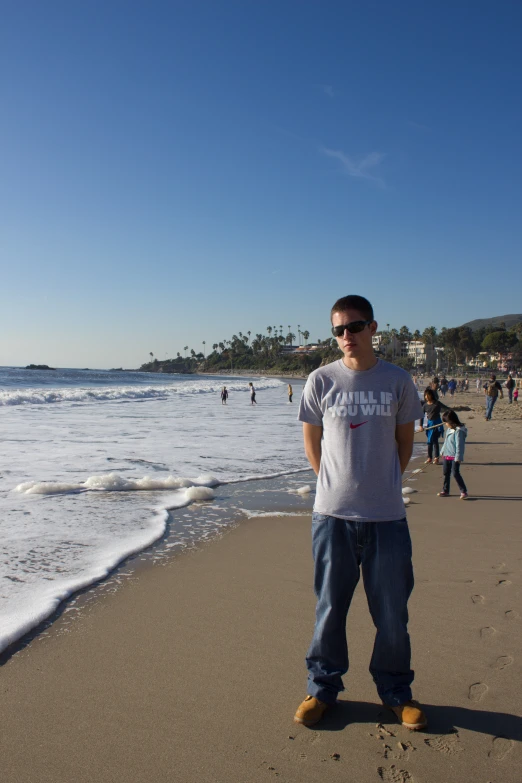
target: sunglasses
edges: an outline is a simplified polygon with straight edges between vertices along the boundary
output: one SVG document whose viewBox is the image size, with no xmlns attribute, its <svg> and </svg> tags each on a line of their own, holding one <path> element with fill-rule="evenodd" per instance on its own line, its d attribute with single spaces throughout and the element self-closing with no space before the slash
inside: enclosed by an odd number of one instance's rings
<svg viewBox="0 0 522 783">
<path fill-rule="evenodd" d="M 372 323 L 372 321 L 364 320 L 358 320 L 360 321 L 355 321 L 348 324 L 333 326 L 331 331 L 335 338 L 342 337 L 346 329 L 349 333 L 354 334 L 363 331 L 366 326 Z"/>
</svg>

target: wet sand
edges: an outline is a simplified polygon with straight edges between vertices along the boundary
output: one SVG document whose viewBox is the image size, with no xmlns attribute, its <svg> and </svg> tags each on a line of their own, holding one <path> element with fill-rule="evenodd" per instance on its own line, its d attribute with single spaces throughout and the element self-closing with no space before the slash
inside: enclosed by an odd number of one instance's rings
<svg viewBox="0 0 522 783">
<path fill-rule="evenodd" d="M 442 484 L 440 467 L 428 466 L 410 485 L 415 488 L 408 511 L 414 549 L 416 585 L 410 604 L 415 697 L 424 704 L 430 723 L 426 732 L 409 733 L 379 704 L 368 670 L 374 633 L 361 584 L 357 590 L 348 621 L 351 664 L 340 703 L 312 730 L 292 724 L 292 717 L 307 688 L 304 657 L 312 630 L 314 606 L 309 517 L 263 517 L 247 521 L 204 548 L 171 558 L 160 567 L 141 568 L 119 590 L 84 605 L 71 622 L 71 614 L 61 616 L 48 631 L 0 667 L 0 761 L 3 783 L 139 782 L 220 783 L 254 783 L 258 781 L 371 783 L 519 782 L 522 763 L 522 719 L 519 696 L 522 677 L 522 568 L 520 468 L 522 457 L 520 417 L 504 417 L 505 403 L 498 403 L 492 422 L 485 423 L 477 410 L 460 414 L 470 429 L 463 472 L 471 498 L 461 502 L 453 485 L 451 498 L 435 497 Z M 472 392 L 453 401 L 473 405 Z"/>
</svg>

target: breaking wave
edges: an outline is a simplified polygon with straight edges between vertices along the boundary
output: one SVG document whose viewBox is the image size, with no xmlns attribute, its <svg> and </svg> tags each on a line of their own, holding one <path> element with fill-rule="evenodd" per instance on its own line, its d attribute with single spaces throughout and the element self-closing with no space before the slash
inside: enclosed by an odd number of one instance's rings
<svg viewBox="0 0 522 783">
<path fill-rule="evenodd" d="M 224 382 L 206 381 L 199 380 L 195 382 L 187 381 L 175 385 L 155 386 L 125 386 L 80 388 L 76 387 L 54 388 L 33 388 L 6 390 L 0 388 L 0 406 L 33 405 L 41 405 L 57 403 L 85 403 L 113 401 L 134 401 L 156 399 L 163 399 L 176 395 L 219 394 Z M 259 378 L 255 385 L 257 390 L 263 390 L 283 386 L 284 382 L 276 378 L 272 379 Z M 246 393 L 248 389 L 247 381 L 226 382 L 227 390 L 233 393 L 239 392 Z"/>
</svg>

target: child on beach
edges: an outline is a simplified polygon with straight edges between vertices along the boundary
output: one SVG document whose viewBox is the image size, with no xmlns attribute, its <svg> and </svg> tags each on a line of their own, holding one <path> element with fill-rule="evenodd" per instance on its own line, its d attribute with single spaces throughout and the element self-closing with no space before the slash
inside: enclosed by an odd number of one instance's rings
<svg viewBox="0 0 522 783">
<path fill-rule="evenodd" d="M 513 403 L 518 404 L 518 399 L 519 391 L 517 387 L 516 386 L 513 392 Z"/>
<path fill-rule="evenodd" d="M 442 491 L 438 493 L 438 496 L 443 497 L 449 496 L 451 472 L 452 473 L 460 489 L 460 499 L 466 499 L 468 495 L 467 489 L 460 473 L 460 463 L 464 460 L 465 442 L 467 434 L 467 429 L 460 421 L 456 413 L 452 410 L 448 410 L 443 413 L 442 418 L 446 431 L 444 443 L 441 452 L 443 459 L 443 474 L 444 478 Z"/>
<path fill-rule="evenodd" d="M 424 395 L 424 401 L 422 407 L 428 421 L 426 434 L 427 438 L 428 456 L 424 464 L 439 464 L 439 438 L 443 436 L 444 430 L 442 425 L 441 412 L 442 410 L 446 411 L 450 409 L 436 398 L 435 393 L 431 388 L 426 388 Z M 421 421 L 421 425 L 420 432 L 424 429 Z"/>
</svg>

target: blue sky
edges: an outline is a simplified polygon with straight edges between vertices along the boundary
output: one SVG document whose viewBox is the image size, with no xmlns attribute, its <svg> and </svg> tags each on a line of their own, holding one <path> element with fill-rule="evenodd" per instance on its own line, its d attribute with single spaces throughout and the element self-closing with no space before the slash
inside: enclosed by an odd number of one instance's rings
<svg viewBox="0 0 522 783">
<path fill-rule="evenodd" d="M 11 0 L 2 4 L 0 106 L 0 365 L 36 362 L 61 366 L 136 367 L 153 351 L 159 358 L 226 339 L 239 331 L 264 332 L 268 324 L 307 328 L 313 340 L 328 336 L 330 306 L 339 296 L 357 292 L 372 300 L 379 323 L 414 328 L 453 326 L 474 318 L 521 312 L 522 258 L 521 54 L 522 4 L 516 0 L 379 1 L 237 0 L 88 0 Z"/>
</svg>

